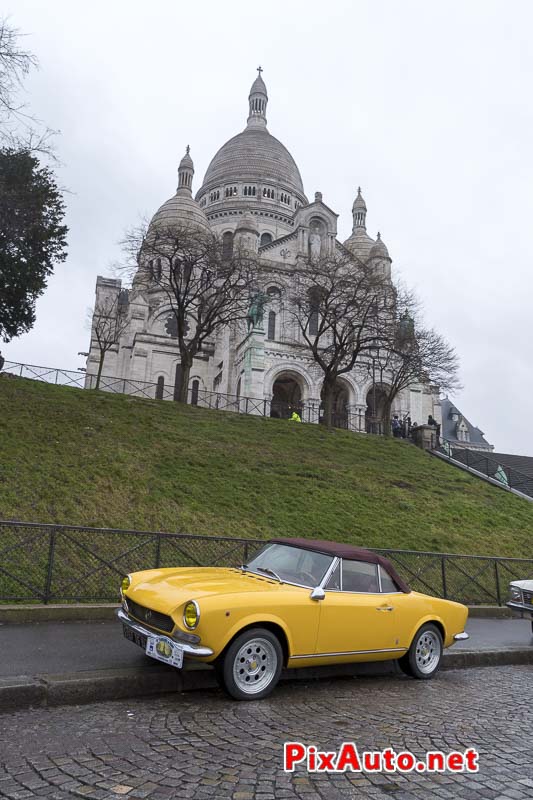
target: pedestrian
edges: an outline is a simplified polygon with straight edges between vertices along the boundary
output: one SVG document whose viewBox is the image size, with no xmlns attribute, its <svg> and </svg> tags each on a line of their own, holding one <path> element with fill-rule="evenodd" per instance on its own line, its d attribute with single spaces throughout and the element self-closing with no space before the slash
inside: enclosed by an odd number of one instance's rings
<svg viewBox="0 0 533 800">
<path fill-rule="evenodd" d="M 301 418 L 299 414 L 295 411 L 291 414 L 290 420 L 293 421 L 301 423 Z"/>
<path fill-rule="evenodd" d="M 399 420 L 398 415 L 394 415 L 392 422 L 392 428 L 393 436 L 398 439 L 401 435 L 401 425 Z"/>
<path fill-rule="evenodd" d="M 1 372 L 4 366 L 5 362 L 5 360 L 3 356 L 1 350 L 0 352 L 0 372 Z"/>
</svg>

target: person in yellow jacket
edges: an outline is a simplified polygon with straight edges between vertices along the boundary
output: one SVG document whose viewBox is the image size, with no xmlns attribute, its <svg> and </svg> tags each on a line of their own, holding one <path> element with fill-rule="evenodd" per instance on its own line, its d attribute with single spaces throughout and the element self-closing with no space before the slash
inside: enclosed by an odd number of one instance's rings
<svg viewBox="0 0 533 800">
<path fill-rule="evenodd" d="M 291 414 L 290 420 L 293 421 L 301 423 L 301 418 L 299 414 L 295 411 Z"/>
</svg>

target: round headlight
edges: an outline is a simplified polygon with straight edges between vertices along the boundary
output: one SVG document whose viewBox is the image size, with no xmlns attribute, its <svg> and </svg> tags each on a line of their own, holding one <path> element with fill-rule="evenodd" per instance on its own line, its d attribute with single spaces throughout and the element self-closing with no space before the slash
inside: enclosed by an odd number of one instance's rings
<svg viewBox="0 0 533 800">
<path fill-rule="evenodd" d="M 200 619 L 200 610 L 198 605 L 195 600 L 191 600 L 185 605 L 183 618 L 185 626 L 191 630 L 197 627 Z"/>
<path fill-rule="evenodd" d="M 124 593 L 129 587 L 131 583 L 131 580 L 129 574 L 122 579 L 121 586 L 121 591 Z"/>
</svg>

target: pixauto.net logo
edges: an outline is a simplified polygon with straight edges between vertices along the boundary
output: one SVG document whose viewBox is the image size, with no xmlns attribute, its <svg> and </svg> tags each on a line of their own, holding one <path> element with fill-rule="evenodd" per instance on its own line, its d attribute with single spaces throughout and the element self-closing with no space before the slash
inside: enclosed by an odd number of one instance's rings
<svg viewBox="0 0 533 800">
<path fill-rule="evenodd" d="M 421 760 L 409 751 L 399 751 L 389 748 L 379 751 L 364 751 L 360 754 L 354 742 L 344 742 L 337 751 L 320 751 L 315 745 L 305 745 L 299 742 L 287 742 L 284 744 L 283 767 L 285 772 L 294 772 L 297 765 L 303 765 L 308 772 L 342 772 L 349 771 L 362 773 L 385 772 L 407 773 L 412 772 L 424 773 L 463 772 L 473 773 L 479 771 L 477 750 L 470 748 L 464 751 L 451 751 L 447 753 L 440 751 L 427 751 Z"/>
</svg>

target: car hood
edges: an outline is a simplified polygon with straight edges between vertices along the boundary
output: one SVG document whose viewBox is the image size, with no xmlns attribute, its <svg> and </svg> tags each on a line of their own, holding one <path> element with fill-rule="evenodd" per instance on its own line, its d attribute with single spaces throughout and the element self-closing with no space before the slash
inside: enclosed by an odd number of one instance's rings
<svg viewBox="0 0 533 800">
<path fill-rule="evenodd" d="M 271 578 L 232 568 L 176 568 L 168 569 L 152 570 L 131 575 L 132 584 L 126 593 L 127 597 L 144 606 L 168 614 L 181 604 L 192 599 L 197 600 L 214 595 L 230 595 L 254 592 L 265 593 L 290 588 L 296 589 Z"/>
<path fill-rule="evenodd" d="M 521 589 L 525 589 L 531 591 L 533 591 L 533 580 L 526 580 L 528 579 L 524 580 L 512 581 L 510 585 Z"/>
</svg>

